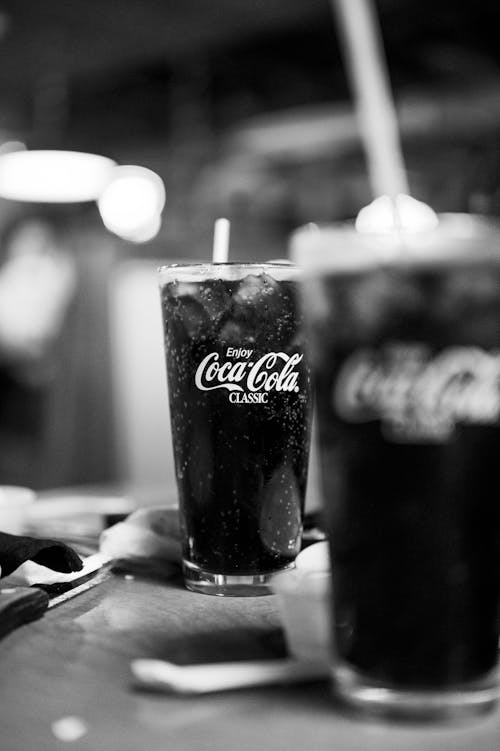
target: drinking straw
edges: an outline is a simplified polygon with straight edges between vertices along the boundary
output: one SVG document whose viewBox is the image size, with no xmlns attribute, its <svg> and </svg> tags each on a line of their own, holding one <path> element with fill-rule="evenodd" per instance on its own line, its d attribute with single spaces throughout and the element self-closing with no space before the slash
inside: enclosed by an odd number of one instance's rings
<svg viewBox="0 0 500 751">
<path fill-rule="evenodd" d="M 215 221 L 214 228 L 214 235 L 212 259 L 213 263 L 227 263 L 228 259 L 229 246 L 230 224 L 229 220 L 225 218 L 219 218 Z"/>
<path fill-rule="evenodd" d="M 330 0 L 339 25 L 341 42 L 355 101 L 361 136 L 367 159 L 370 184 L 375 198 L 385 194 L 391 197 L 396 211 L 396 196 L 409 193 L 407 176 L 402 153 L 396 112 L 390 86 L 380 27 L 372 0 Z"/>
</svg>

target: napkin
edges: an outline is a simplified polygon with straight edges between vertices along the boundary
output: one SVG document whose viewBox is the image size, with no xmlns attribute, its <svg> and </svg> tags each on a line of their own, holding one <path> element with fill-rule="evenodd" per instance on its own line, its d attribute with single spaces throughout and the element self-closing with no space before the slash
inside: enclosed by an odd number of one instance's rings
<svg viewBox="0 0 500 751">
<path fill-rule="evenodd" d="M 69 546 L 61 542 L 50 539 L 41 539 L 25 536 L 21 536 L 0 532 L 0 576 L 7 576 L 28 560 L 63 573 L 68 573 L 81 570 L 83 564 L 78 554 Z"/>
<path fill-rule="evenodd" d="M 130 565 L 136 570 L 142 570 L 164 576 L 177 572 L 181 564 L 181 534 L 179 520 L 179 511 L 177 505 L 168 507 L 154 507 L 137 510 L 124 520 L 103 531 L 100 537 L 100 551 L 116 561 L 122 561 Z"/>
<path fill-rule="evenodd" d="M 179 520 L 179 507 L 175 505 L 151 507 L 137 510 L 125 519 L 102 532 L 100 538 L 100 551 L 112 559 L 129 564 L 133 564 L 133 568 L 151 572 L 156 572 L 163 576 L 178 571 L 182 560 L 181 532 Z M 325 534 L 320 528 L 320 520 L 318 514 L 308 514 L 305 520 L 303 540 L 303 547 L 325 538 Z"/>
</svg>

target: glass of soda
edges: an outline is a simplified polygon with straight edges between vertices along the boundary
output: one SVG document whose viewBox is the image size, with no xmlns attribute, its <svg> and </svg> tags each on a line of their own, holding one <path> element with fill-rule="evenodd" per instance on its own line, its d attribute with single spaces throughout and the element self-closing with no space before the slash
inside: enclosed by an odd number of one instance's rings
<svg viewBox="0 0 500 751">
<path fill-rule="evenodd" d="M 398 237 L 361 235 L 352 226 L 299 229 L 292 238 L 292 260 L 303 265 L 303 296 L 310 361 L 316 393 L 323 498 L 331 549 L 333 592 L 333 683 L 339 698 L 365 711 L 427 716 L 481 712 L 493 704 L 497 695 L 497 661 L 499 634 L 500 511 L 500 227 L 488 221 L 465 215 L 443 215 L 436 230 Z"/>
<path fill-rule="evenodd" d="M 304 353 L 303 330 L 298 301 L 298 270 L 291 265 L 277 263 L 253 264 L 227 264 L 164 265 L 159 271 L 173 443 L 183 540 L 183 570 L 187 589 L 214 595 L 268 595 L 271 575 L 292 565 L 301 545 L 310 430 L 310 375 Z"/>
</svg>

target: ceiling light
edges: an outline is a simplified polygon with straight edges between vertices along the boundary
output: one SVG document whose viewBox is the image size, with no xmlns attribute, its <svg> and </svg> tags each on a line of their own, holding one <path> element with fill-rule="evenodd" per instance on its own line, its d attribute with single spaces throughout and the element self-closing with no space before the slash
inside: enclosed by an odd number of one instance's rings
<svg viewBox="0 0 500 751">
<path fill-rule="evenodd" d="M 0 154 L 0 197 L 20 201 L 48 203 L 70 203 L 96 200 L 102 192 L 109 180 L 116 163 L 110 159 L 99 155 L 73 151 L 39 150 L 27 150 Z"/>
</svg>

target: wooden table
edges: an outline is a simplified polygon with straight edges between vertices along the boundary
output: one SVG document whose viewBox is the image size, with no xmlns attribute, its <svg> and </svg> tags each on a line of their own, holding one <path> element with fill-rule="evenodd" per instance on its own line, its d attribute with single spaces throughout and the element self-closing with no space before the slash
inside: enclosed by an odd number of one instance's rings
<svg viewBox="0 0 500 751">
<path fill-rule="evenodd" d="M 129 664 L 134 657 L 154 656 L 181 662 L 280 656 L 285 649 L 274 597 L 248 598 L 220 598 L 186 592 L 179 580 L 153 581 L 114 573 L 99 586 L 50 611 L 39 621 L 22 627 L 0 642 L 0 751 L 55 751 L 62 748 L 95 751 L 418 751 L 500 751 L 500 709 L 487 716 L 458 724 L 422 725 L 388 723 L 351 717 L 335 705 L 325 682 L 292 688 L 281 687 L 250 690 L 191 698 L 141 692 L 133 688 Z M 78 716 L 86 724 L 87 734 L 69 744 L 54 737 L 52 723 L 65 716 Z"/>
</svg>

